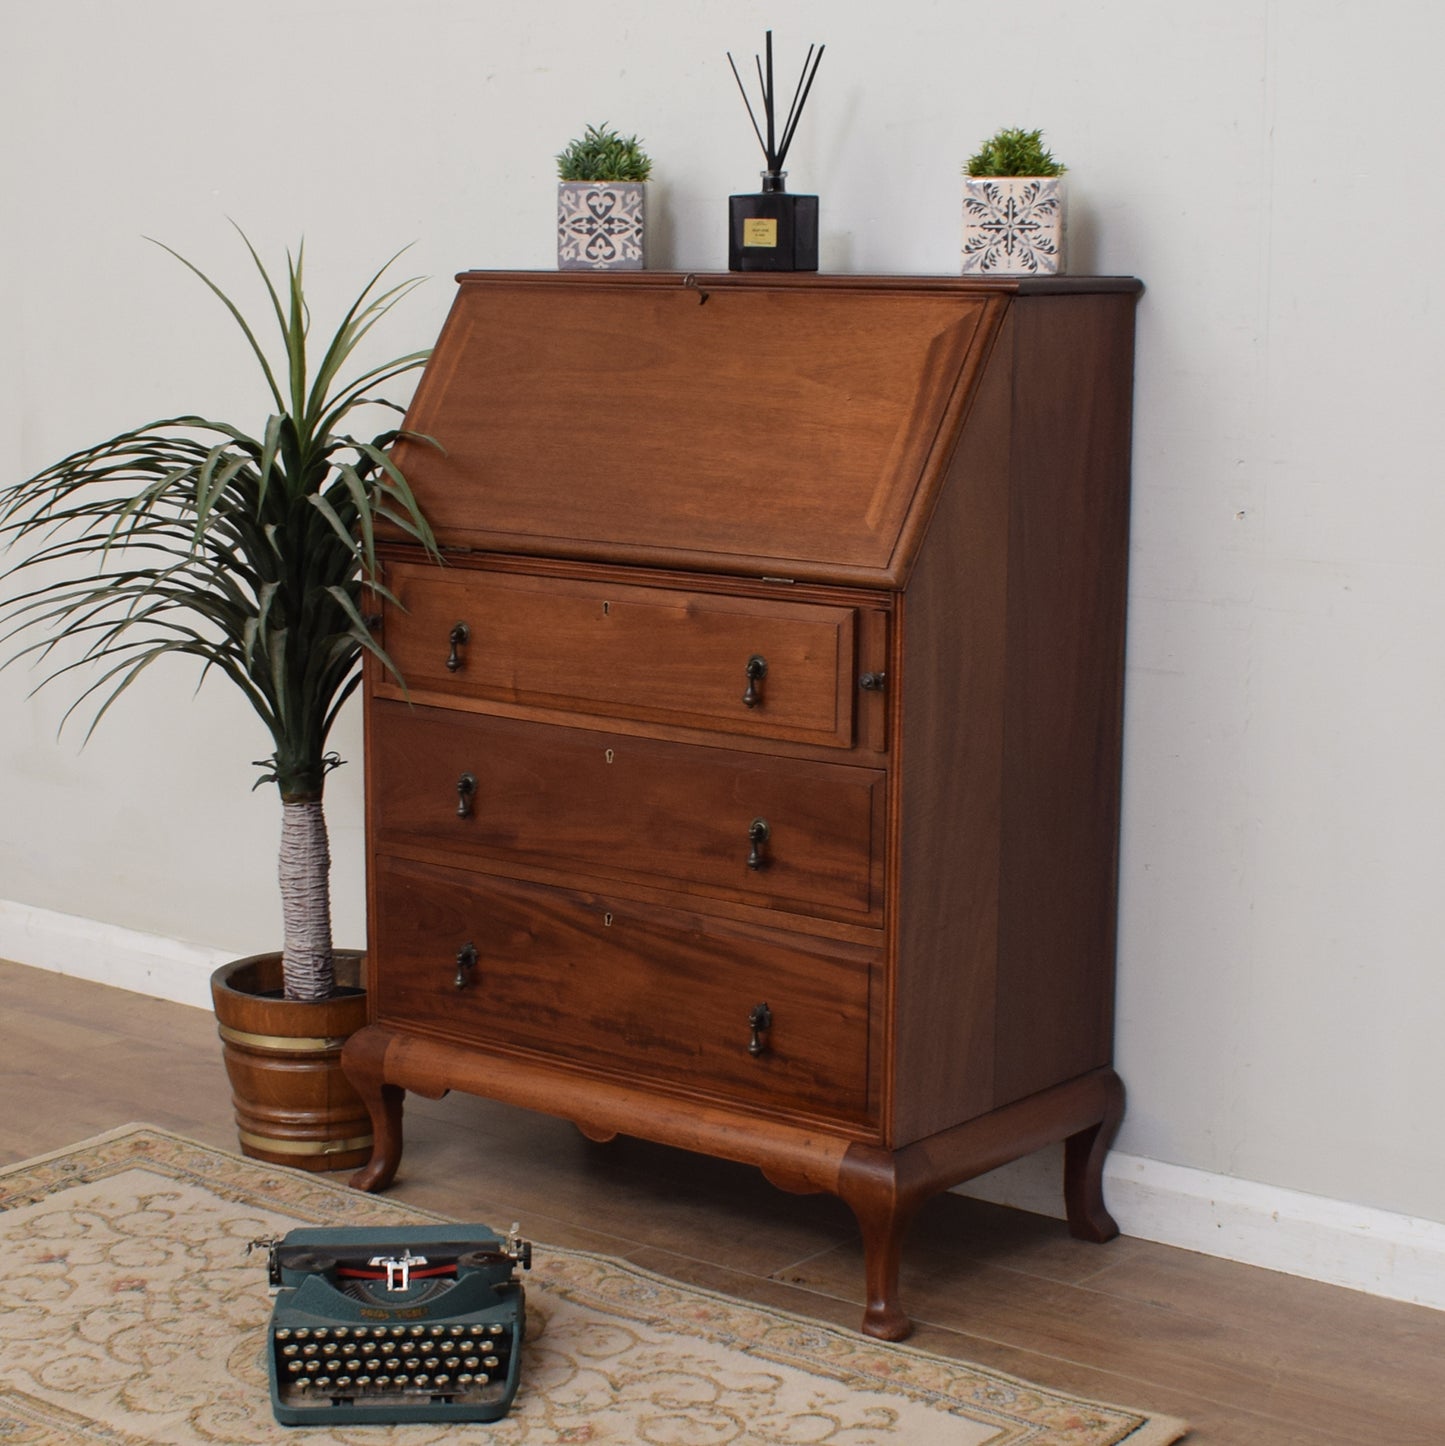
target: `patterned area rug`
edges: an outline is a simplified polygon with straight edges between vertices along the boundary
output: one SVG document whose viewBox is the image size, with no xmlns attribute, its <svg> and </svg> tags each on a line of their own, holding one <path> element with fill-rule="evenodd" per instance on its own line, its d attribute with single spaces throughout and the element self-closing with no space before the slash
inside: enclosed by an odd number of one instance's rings
<svg viewBox="0 0 1445 1446">
<path fill-rule="evenodd" d="M 298 1226 L 418 1223 L 438 1217 L 313 1176 L 247 1161 L 147 1126 L 133 1125 L 0 1173 L 0 1440 L 8 1446 L 66 1442 L 143 1443 L 360 1442 L 423 1446 L 470 1437 L 505 1445 L 730 1446 L 734 1443 L 823 1446 L 1163 1446 L 1184 1434 L 1182 1425 L 1050 1392 L 1004 1376 L 685 1287 L 603 1257 L 539 1246 L 530 1276 L 521 1388 L 511 1414 L 495 1425 L 283 1428 L 271 1416 L 263 1349 L 271 1304 L 261 1255 L 247 1256 L 247 1242 Z"/>
</svg>

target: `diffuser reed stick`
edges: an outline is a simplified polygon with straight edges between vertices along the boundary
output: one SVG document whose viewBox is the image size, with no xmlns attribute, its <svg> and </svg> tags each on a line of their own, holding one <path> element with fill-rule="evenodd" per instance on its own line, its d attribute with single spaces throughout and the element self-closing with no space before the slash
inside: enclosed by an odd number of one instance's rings
<svg viewBox="0 0 1445 1446">
<path fill-rule="evenodd" d="M 777 115 L 772 36 L 771 29 L 765 35 L 765 64 L 762 57 L 755 56 L 766 131 L 765 138 L 736 64 L 729 51 L 727 57 L 767 163 L 767 172 L 772 177 L 780 174 L 813 82 L 825 47 L 810 44 L 788 114 L 783 122 L 780 138 L 777 128 Z"/>
</svg>

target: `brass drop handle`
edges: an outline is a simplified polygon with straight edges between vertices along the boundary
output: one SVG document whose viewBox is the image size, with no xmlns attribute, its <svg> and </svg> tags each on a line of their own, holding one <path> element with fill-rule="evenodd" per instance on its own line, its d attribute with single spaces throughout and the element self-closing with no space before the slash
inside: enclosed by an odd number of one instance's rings
<svg viewBox="0 0 1445 1446">
<path fill-rule="evenodd" d="M 754 1006 L 749 1015 L 748 1022 L 751 1034 L 747 1052 L 755 1058 L 768 1051 L 768 1042 L 762 1037 L 771 1029 L 773 1021 L 771 1011 L 767 1003 L 762 1003 Z"/>
<path fill-rule="evenodd" d="M 475 775 L 469 772 L 463 772 L 456 783 L 457 802 L 456 815 L 460 820 L 473 817 L 473 807 L 478 785 Z"/>
<path fill-rule="evenodd" d="M 470 638 L 470 628 L 465 622 L 457 622 L 449 633 L 450 652 L 446 660 L 446 668 L 451 672 L 456 672 L 463 666 L 463 660 L 459 651 L 462 645 L 466 644 Z"/>
<path fill-rule="evenodd" d="M 456 957 L 456 972 L 454 980 L 454 984 L 457 989 L 464 989 L 470 981 L 471 973 L 478 961 L 478 951 L 473 943 L 469 942 L 461 948 Z"/>
<path fill-rule="evenodd" d="M 755 871 L 763 869 L 769 861 L 763 851 L 763 846 L 769 841 L 771 832 L 769 823 L 765 819 L 757 818 L 751 822 L 748 832 L 751 847 L 747 860 L 747 868 Z"/>
<path fill-rule="evenodd" d="M 747 661 L 745 671 L 747 679 L 747 687 L 741 699 L 747 708 L 756 708 L 763 700 L 760 684 L 767 674 L 768 666 L 766 659 L 759 655 L 753 655 Z"/>
</svg>

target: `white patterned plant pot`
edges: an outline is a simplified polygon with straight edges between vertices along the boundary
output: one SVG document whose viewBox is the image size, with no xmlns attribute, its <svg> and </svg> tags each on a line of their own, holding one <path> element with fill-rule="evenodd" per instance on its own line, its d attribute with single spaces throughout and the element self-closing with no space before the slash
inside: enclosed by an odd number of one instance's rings
<svg viewBox="0 0 1445 1446">
<path fill-rule="evenodd" d="M 640 270 L 644 268 L 644 222 L 646 182 L 591 182 L 563 181 L 558 184 L 558 268 L 564 270 Z"/>
<path fill-rule="evenodd" d="M 962 271 L 966 275 L 1056 275 L 1065 271 L 1065 209 L 1062 177 L 964 177 Z"/>
</svg>

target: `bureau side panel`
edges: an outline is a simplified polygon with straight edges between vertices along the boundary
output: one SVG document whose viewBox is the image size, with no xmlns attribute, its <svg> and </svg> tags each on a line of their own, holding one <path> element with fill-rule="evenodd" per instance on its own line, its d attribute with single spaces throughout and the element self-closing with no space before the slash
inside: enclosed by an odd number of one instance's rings
<svg viewBox="0 0 1445 1446">
<path fill-rule="evenodd" d="M 1008 640 L 996 1073 L 999 1105 L 1111 1062 L 1112 1046 L 1124 634 L 1126 598 L 1134 299 L 1133 295 L 1020 298 L 1015 303 L 1017 353 L 1008 587 Z"/>
<path fill-rule="evenodd" d="M 896 1147 L 989 1111 L 993 1101 L 1004 665 L 1012 325 L 1006 318 L 983 374 L 901 604 L 895 693 L 898 777 L 892 853 L 895 860 L 892 1142 Z"/>
</svg>

